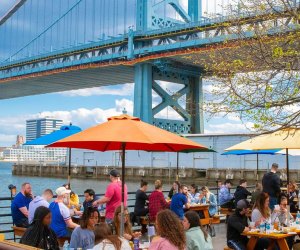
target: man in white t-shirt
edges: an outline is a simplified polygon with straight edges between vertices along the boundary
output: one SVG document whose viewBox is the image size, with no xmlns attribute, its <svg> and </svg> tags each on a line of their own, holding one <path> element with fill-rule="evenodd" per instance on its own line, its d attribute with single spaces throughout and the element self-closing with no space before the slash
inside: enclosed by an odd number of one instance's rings
<svg viewBox="0 0 300 250">
<path fill-rule="evenodd" d="M 31 224 L 34 217 L 34 215 L 35 211 L 38 207 L 43 206 L 48 208 L 49 207 L 49 203 L 53 197 L 53 193 L 51 189 L 47 189 L 43 192 L 42 196 L 37 196 L 29 203 L 29 207 L 28 216 L 29 224 Z"/>
<path fill-rule="evenodd" d="M 51 212 L 52 216 L 52 220 L 50 225 L 51 229 L 55 232 L 57 237 L 59 238 L 64 237 L 70 237 L 71 233 L 67 228 L 73 229 L 79 226 L 79 225 L 73 222 L 72 221 L 68 207 L 63 203 L 64 199 L 71 191 L 72 190 L 68 190 L 64 187 L 60 187 L 56 189 L 57 199 L 49 205 L 49 208 Z"/>
</svg>

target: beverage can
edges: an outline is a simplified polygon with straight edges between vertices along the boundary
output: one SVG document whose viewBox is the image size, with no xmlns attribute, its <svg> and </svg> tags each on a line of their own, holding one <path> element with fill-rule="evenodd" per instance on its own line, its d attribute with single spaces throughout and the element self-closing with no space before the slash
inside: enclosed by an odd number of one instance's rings
<svg viewBox="0 0 300 250">
<path fill-rule="evenodd" d="M 134 238 L 133 240 L 134 250 L 139 250 L 139 238 Z"/>
</svg>

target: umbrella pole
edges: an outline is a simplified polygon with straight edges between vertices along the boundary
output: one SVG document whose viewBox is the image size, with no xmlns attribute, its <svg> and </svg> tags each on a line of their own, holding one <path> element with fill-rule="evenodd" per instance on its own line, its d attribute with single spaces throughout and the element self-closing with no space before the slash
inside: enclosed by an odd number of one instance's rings
<svg viewBox="0 0 300 250">
<path fill-rule="evenodd" d="M 176 176 L 176 181 L 179 181 L 179 152 L 177 152 L 177 163 Z"/>
<path fill-rule="evenodd" d="M 70 188 L 70 183 L 71 169 L 71 148 L 69 148 L 69 155 L 68 170 L 68 182 L 67 182 Z"/>
<path fill-rule="evenodd" d="M 256 175 L 256 181 L 258 184 L 258 176 L 259 162 L 259 157 L 257 153 L 256 155 L 257 157 L 256 161 L 257 159 L 257 167 L 256 172 L 257 170 Z"/>
<path fill-rule="evenodd" d="M 289 161 L 288 152 L 288 148 L 286 148 L 286 168 L 287 182 L 287 192 L 288 194 L 289 179 Z"/>
<path fill-rule="evenodd" d="M 125 149 L 126 143 L 123 142 L 122 145 L 122 178 L 121 176 L 122 184 L 122 192 L 121 209 L 121 222 L 120 233 L 120 237 L 123 237 L 124 233 L 124 196 L 125 178 Z"/>
</svg>

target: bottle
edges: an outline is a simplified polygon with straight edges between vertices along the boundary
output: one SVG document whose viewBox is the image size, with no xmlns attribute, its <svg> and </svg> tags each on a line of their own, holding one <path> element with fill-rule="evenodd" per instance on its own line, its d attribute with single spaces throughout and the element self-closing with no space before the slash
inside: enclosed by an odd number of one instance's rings
<svg viewBox="0 0 300 250">
<path fill-rule="evenodd" d="M 259 228 L 260 229 L 260 233 L 265 233 L 265 223 L 263 222 L 261 222 Z"/>
<path fill-rule="evenodd" d="M 296 221 L 296 225 L 299 229 L 300 225 L 300 212 L 298 211 L 297 210 Z"/>
<path fill-rule="evenodd" d="M 279 230 L 279 220 L 277 216 L 274 221 L 274 229 Z"/>
<path fill-rule="evenodd" d="M 132 249 L 136 250 L 139 250 L 139 238 L 134 238 L 133 241 L 134 248 Z"/>
<path fill-rule="evenodd" d="M 132 250 L 134 249 L 134 245 L 132 241 L 129 241 L 129 244 Z"/>
<path fill-rule="evenodd" d="M 205 203 L 206 205 L 206 199 L 205 195 L 202 199 L 204 205 Z"/>
<path fill-rule="evenodd" d="M 69 250 L 69 245 L 68 240 L 66 240 L 63 245 L 63 250 Z"/>
<path fill-rule="evenodd" d="M 268 222 L 266 222 L 266 234 L 270 234 L 271 230 L 270 231 L 271 226 L 270 228 L 270 223 Z"/>
</svg>

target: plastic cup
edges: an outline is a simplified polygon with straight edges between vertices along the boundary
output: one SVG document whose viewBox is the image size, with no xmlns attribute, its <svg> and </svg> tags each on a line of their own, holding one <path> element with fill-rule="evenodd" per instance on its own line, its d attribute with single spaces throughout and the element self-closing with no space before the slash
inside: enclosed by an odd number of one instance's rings
<svg viewBox="0 0 300 250">
<path fill-rule="evenodd" d="M 155 227 L 153 226 L 148 226 L 148 236 L 151 237 L 149 236 L 154 236 L 155 234 Z"/>
</svg>

